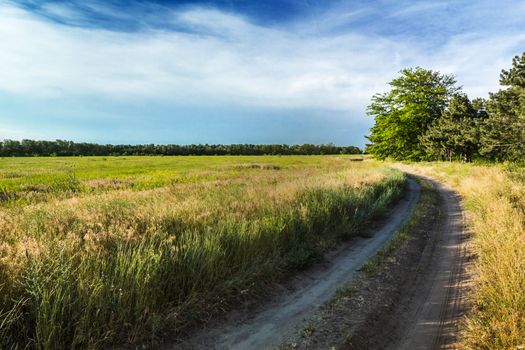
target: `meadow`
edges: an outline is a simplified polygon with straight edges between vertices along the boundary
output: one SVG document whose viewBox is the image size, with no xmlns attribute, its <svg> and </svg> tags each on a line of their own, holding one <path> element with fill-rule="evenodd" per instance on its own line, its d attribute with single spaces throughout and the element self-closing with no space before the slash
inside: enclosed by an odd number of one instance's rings
<svg viewBox="0 0 525 350">
<path fill-rule="evenodd" d="M 0 348 L 70 349 L 75 348 L 106 348 L 114 345 L 152 343 L 168 334 L 177 336 L 243 300 L 265 295 L 274 283 L 322 258 L 324 252 L 356 234 L 402 195 L 405 182 L 404 174 L 383 163 L 372 161 L 356 162 L 349 156 L 201 156 L 197 157 L 100 157 L 0 158 Z"/>
</svg>

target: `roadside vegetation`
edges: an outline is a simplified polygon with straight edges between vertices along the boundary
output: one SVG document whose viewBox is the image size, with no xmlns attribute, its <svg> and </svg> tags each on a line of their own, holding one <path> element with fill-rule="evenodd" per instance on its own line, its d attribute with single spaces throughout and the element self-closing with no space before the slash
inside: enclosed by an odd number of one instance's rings
<svg viewBox="0 0 525 350">
<path fill-rule="evenodd" d="M 270 285 L 292 271 L 306 267 L 339 241 L 351 237 L 401 195 L 405 180 L 403 173 L 375 162 L 351 162 L 349 157 L 173 157 L 114 159 L 106 162 L 101 158 L 65 158 L 42 161 L 37 158 L 11 158 L 2 160 L 1 181 L 5 194 L 0 209 L 0 348 L 70 349 L 75 348 L 106 348 L 116 344 L 153 342 L 168 330 L 180 335 L 196 324 L 242 300 L 264 294 Z"/>
</svg>

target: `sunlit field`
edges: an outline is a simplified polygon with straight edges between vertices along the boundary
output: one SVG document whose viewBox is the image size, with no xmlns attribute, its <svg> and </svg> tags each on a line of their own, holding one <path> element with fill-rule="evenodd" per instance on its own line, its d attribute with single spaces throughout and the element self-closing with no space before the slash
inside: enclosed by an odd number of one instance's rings
<svg viewBox="0 0 525 350">
<path fill-rule="evenodd" d="M 153 341 L 168 332 L 176 336 L 241 300 L 263 295 L 271 285 L 293 271 L 304 268 L 322 257 L 323 252 L 357 233 L 401 195 L 406 179 L 401 172 L 374 161 L 353 161 L 349 156 L 283 156 L 235 157 L 140 157 L 0 158 L 0 348 L 23 347 L 46 349 L 99 348 Z"/>
</svg>

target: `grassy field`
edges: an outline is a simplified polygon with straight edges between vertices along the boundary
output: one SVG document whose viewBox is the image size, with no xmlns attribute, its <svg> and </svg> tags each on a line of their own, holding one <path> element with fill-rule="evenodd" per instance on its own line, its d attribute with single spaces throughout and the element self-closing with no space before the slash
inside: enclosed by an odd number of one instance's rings
<svg viewBox="0 0 525 350">
<path fill-rule="evenodd" d="M 467 316 L 465 324 L 464 341 L 465 347 L 471 349 L 517 349 L 525 346 L 525 168 L 514 166 L 484 166 L 453 163 L 424 163 L 411 166 L 416 170 L 437 177 L 453 186 L 463 197 L 472 234 L 471 247 L 476 258 L 472 272 L 473 281 L 472 310 Z"/>
<path fill-rule="evenodd" d="M 34 203 L 53 198 L 60 198 L 125 189 L 142 190 L 183 183 L 197 183 L 216 180 L 230 180 L 244 176 L 251 166 L 254 174 L 258 167 L 311 167 L 322 166 L 321 157 L 250 157 L 241 156 L 233 157 L 216 157 L 187 156 L 189 157 L 74 157 L 24 158 L 0 158 L 0 195 L 4 202 L 8 201 L 16 205 Z"/>
<path fill-rule="evenodd" d="M 167 330 L 176 335 L 243 299 L 263 294 L 272 283 L 320 258 L 327 249 L 352 236 L 400 196 L 406 179 L 402 173 L 378 162 L 352 162 L 350 157 L 319 156 L 263 157 L 158 157 L 8 158 L 0 159 L 0 348 L 68 349 L 73 348 L 106 348 L 115 344 L 153 341 Z"/>
</svg>

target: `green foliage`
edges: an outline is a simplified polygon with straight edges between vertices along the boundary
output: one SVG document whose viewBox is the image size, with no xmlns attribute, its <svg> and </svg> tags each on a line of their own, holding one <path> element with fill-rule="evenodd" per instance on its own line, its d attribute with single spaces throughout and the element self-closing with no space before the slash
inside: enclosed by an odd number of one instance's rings
<svg viewBox="0 0 525 350">
<path fill-rule="evenodd" d="M 483 158 L 494 161 L 523 161 L 525 157 L 525 53 L 513 59 L 512 66 L 509 70 L 502 70 L 500 77 L 500 84 L 509 88 L 491 94 L 487 101 L 478 98 L 471 101 L 454 86 L 455 82 L 452 76 L 419 68 L 402 70 L 400 76 L 389 83 L 392 88 L 389 93 L 375 95 L 367 113 L 375 118 L 375 123 L 368 138 L 372 142 L 365 150 L 380 159 L 391 158 L 402 160 L 421 160 L 430 159 L 472 161 L 473 158 Z"/>
<path fill-rule="evenodd" d="M 500 76 L 500 84 L 509 88 L 491 94 L 487 106 L 489 117 L 481 129 L 481 136 L 482 144 L 481 153 L 490 160 L 501 160 L 522 161 L 525 157 L 525 51 L 521 57 L 517 56 L 513 59 L 512 67 L 508 70 L 503 70 Z"/>
<path fill-rule="evenodd" d="M 465 94 L 458 93 L 453 96 L 447 108 L 442 114 L 420 138 L 421 143 L 426 149 L 428 156 L 442 160 L 461 160 L 469 163 L 478 152 L 479 148 L 479 126 L 483 118 Z M 482 102 L 478 100 L 477 102 L 478 106 Z"/>
<path fill-rule="evenodd" d="M 399 77 L 390 82 L 391 90 L 383 94 L 376 94 L 372 99 L 372 104 L 368 106 L 368 115 L 375 117 L 375 124 L 371 129 L 371 134 L 367 137 L 372 143 L 366 148 L 368 152 L 380 159 L 391 158 L 395 159 L 418 160 L 426 158 L 427 154 L 426 150 L 418 139 L 441 115 L 453 94 L 459 90 L 455 85 L 455 78 L 451 75 L 444 75 L 438 72 L 417 67 L 402 70 Z"/>
</svg>

